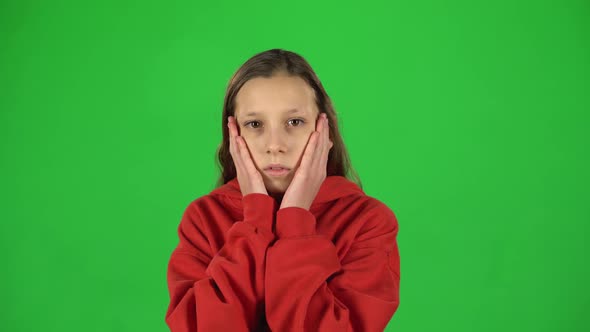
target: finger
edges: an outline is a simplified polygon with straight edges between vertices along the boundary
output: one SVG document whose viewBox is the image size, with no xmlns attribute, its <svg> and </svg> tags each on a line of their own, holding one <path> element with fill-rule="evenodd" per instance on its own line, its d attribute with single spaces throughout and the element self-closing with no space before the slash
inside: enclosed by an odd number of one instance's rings
<svg viewBox="0 0 590 332">
<path fill-rule="evenodd" d="M 328 119 L 326 118 L 325 137 L 326 148 L 326 152 L 329 152 L 333 144 L 330 138 L 330 123 Z"/>
<path fill-rule="evenodd" d="M 304 169 L 309 170 L 317 169 L 319 164 L 318 159 L 318 152 L 321 152 L 321 145 L 323 132 L 322 128 L 324 127 L 324 113 L 320 113 L 317 118 L 315 130 L 312 134 L 308 143 L 308 148 L 311 144 L 313 146 L 308 149 L 311 151 L 307 152 L 307 147 L 306 150 L 307 156 L 304 152 L 304 161 L 303 158 L 301 164 L 305 165 Z"/>
<path fill-rule="evenodd" d="M 313 161 L 312 158 L 315 152 L 317 144 L 318 133 L 319 132 L 315 131 L 310 135 L 310 137 L 307 144 L 303 154 L 301 160 L 299 168 L 303 171 L 307 171 L 310 167 L 311 162 Z"/>
<path fill-rule="evenodd" d="M 240 147 L 240 149 L 241 161 L 242 161 L 246 171 L 248 172 L 248 174 L 254 175 L 259 172 L 255 165 L 251 156 L 249 150 L 245 141 L 242 136 L 237 136 L 238 143 Z"/>
<path fill-rule="evenodd" d="M 316 149 L 313 157 L 312 166 L 313 169 L 318 170 L 321 166 L 322 158 L 325 153 L 327 137 L 325 136 L 327 131 L 327 118 L 322 117 L 320 120 L 320 127 L 318 131 L 318 140 L 316 145 Z"/>
<path fill-rule="evenodd" d="M 322 155 L 319 167 L 321 167 L 325 168 L 327 165 L 328 158 L 329 156 L 329 152 L 332 146 L 332 143 L 329 137 L 329 132 L 330 130 L 329 123 L 326 119 L 326 124 L 325 133 L 324 131 L 325 138 L 324 151 Z"/>
<path fill-rule="evenodd" d="M 324 116 L 324 113 L 321 113 L 318 117 L 317 121 L 316 122 L 316 128 L 315 130 L 319 132 L 321 132 L 323 116 Z"/>
<path fill-rule="evenodd" d="M 228 124 L 229 140 L 230 152 L 235 162 L 236 157 L 238 153 L 238 146 L 236 145 L 234 129 L 232 123 L 231 117 L 229 117 L 228 120 Z"/>
<path fill-rule="evenodd" d="M 228 125 L 230 134 L 230 153 L 234 162 L 235 167 L 237 173 L 242 174 L 246 171 L 243 164 L 240 146 L 236 140 L 237 136 L 237 131 L 235 125 L 235 119 L 231 116 L 228 121 Z"/>
<path fill-rule="evenodd" d="M 243 137 L 239 135 L 236 122 L 234 117 L 230 117 L 232 134 L 234 143 L 237 148 L 235 151 L 238 162 L 241 173 L 248 174 L 254 176 L 260 174 L 257 169 L 252 158 L 248 147 L 246 142 Z"/>
<path fill-rule="evenodd" d="M 232 127 L 231 122 L 231 117 L 228 117 L 228 121 L 227 125 L 228 129 L 229 145 L 230 152 L 233 158 L 235 159 L 234 155 L 236 151 L 236 148 L 234 140 L 234 136 Z"/>
</svg>

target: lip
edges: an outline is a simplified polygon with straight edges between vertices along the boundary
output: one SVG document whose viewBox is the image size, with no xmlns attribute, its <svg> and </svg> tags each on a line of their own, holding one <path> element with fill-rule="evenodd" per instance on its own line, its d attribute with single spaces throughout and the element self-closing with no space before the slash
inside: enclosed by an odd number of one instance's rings
<svg viewBox="0 0 590 332">
<path fill-rule="evenodd" d="M 290 169 L 286 166 L 281 164 L 275 163 L 271 164 L 270 164 L 263 169 L 266 170 L 267 170 L 271 168 L 281 168 L 289 170 Z"/>
<path fill-rule="evenodd" d="M 287 175 L 290 171 L 291 170 L 287 167 L 281 164 L 269 164 L 264 170 L 265 173 L 271 176 L 275 176 L 278 177 Z M 271 168 L 282 168 L 278 170 Z"/>
<path fill-rule="evenodd" d="M 287 169 L 284 168 L 279 170 L 271 169 L 265 169 L 264 172 L 270 176 L 279 177 L 287 175 L 290 171 L 291 170 Z"/>
</svg>

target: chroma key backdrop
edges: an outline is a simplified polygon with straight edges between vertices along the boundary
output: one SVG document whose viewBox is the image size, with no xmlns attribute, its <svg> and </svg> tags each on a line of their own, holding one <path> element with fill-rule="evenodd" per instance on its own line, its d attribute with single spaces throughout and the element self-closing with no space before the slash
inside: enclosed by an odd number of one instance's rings
<svg viewBox="0 0 590 332">
<path fill-rule="evenodd" d="M 462 1 L 172 1 L 28 1 L 6 0 L 0 2 L 0 242 L 2 263 L 0 313 L 1 331 L 169 331 L 164 318 L 170 300 L 166 280 L 167 263 L 178 242 L 177 229 L 186 205 L 214 189 L 218 175 L 215 154 L 221 139 L 223 98 L 231 75 L 251 56 L 276 47 L 298 53 L 310 63 L 333 102 L 343 138 L 366 194 L 386 203 L 397 216 L 401 271 L 399 307 L 387 325 L 386 332 L 590 331 L 587 314 L 590 303 L 588 258 L 590 227 L 589 163 L 590 59 L 590 4 L 584 0 Z"/>
</svg>

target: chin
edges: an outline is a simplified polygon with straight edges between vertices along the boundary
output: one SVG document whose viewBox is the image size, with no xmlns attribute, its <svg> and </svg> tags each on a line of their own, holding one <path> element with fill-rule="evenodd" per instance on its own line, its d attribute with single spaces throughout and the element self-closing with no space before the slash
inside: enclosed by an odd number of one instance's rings
<svg viewBox="0 0 590 332">
<path fill-rule="evenodd" d="M 275 179 L 270 179 L 267 181 L 265 181 L 265 185 L 268 192 L 274 194 L 284 194 L 288 186 L 288 183 L 285 183 L 285 180 Z"/>
</svg>

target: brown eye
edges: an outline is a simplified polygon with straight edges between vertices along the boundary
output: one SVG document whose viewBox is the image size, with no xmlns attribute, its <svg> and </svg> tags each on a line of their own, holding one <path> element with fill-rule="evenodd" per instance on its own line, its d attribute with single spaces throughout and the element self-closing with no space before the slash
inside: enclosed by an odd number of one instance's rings
<svg viewBox="0 0 590 332">
<path fill-rule="evenodd" d="M 254 123 L 259 124 L 259 122 L 257 121 L 249 121 L 251 122 L 247 122 L 247 123 L 243 125 L 246 127 L 247 127 L 251 124 Z M 259 127 L 253 127 L 255 129 Z"/>
<path fill-rule="evenodd" d="M 299 126 L 303 124 L 305 122 L 301 119 L 292 119 L 289 121 L 296 121 L 298 124 L 294 126 Z"/>
</svg>

